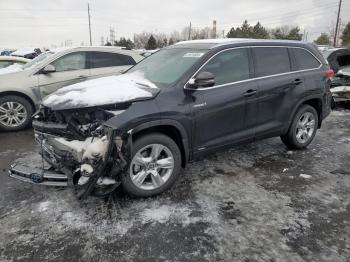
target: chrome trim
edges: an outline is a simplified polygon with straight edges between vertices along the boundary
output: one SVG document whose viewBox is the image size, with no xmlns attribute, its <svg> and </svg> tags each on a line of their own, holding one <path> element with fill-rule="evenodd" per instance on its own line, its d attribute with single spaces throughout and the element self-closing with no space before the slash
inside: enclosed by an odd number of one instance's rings
<svg viewBox="0 0 350 262">
<path fill-rule="evenodd" d="M 67 187 L 68 185 L 68 178 L 65 174 L 56 172 L 54 171 L 45 170 L 38 168 L 32 168 L 27 166 L 16 164 L 12 164 L 8 172 L 10 177 L 21 181 L 22 182 L 33 184 L 46 186 L 50 186 Z M 37 176 L 41 178 L 40 181 L 35 182 L 35 181 L 32 176 Z"/>
<path fill-rule="evenodd" d="M 184 85 L 184 89 L 191 90 L 196 90 L 200 91 L 213 89 L 230 85 L 236 84 L 253 81 L 263 79 L 279 76 L 297 73 L 310 71 L 317 70 L 321 68 L 323 64 L 314 54 L 307 49 L 302 47 L 282 46 L 244 46 L 240 47 L 235 47 L 222 50 L 218 52 L 212 56 L 196 71 Z M 244 80 L 237 81 L 228 83 L 206 88 L 187 88 L 186 86 L 203 67 L 212 59 L 219 54 L 223 52 L 235 49 L 248 48 L 265 48 L 263 47 L 275 48 L 273 47 L 282 48 L 296 48 L 305 50 L 311 54 L 320 64 L 318 68 L 307 69 L 294 71 L 283 73 L 266 76 L 261 77 L 257 77 Z"/>
</svg>

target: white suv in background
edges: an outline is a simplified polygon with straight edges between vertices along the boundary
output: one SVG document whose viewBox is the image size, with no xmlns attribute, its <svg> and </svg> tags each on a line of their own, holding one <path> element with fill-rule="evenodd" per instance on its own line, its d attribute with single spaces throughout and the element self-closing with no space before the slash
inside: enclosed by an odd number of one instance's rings
<svg viewBox="0 0 350 262">
<path fill-rule="evenodd" d="M 125 50 L 115 47 L 76 47 L 54 51 L 50 51 L 42 54 L 17 70 L 17 71 L 0 75 L 0 130 L 7 131 L 13 131 L 22 129 L 30 125 L 31 120 L 31 116 L 40 103 L 42 98 L 62 87 L 84 81 L 88 79 L 111 75 L 116 75 L 120 74 L 143 59 L 142 56 L 133 51 Z"/>
</svg>

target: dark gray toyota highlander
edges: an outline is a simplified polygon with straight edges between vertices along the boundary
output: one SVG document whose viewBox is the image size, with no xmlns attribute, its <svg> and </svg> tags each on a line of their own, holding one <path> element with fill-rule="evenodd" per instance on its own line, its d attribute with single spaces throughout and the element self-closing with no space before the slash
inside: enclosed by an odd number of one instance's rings
<svg viewBox="0 0 350 262">
<path fill-rule="evenodd" d="M 168 189 L 175 181 L 181 169 L 188 162 L 212 152 L 238 144 L 279 135 L 288 148 L 301 149 L 310 144 L 323 120 L 330 112 L 331 95 L 329 77 L 333 74 L 323 57 L 312 44 L 294 41 L 239 39 L 214 39 L 182 42 L 163 49 L 145 59 L 120 76 L 105 77 L 65 87 L 48 96 L 39 110 L 33 117 L 35 137 L 41 147 L 40 153 L 49 166 L 33 169 L 16 163 L 11 166 L 10 176 L 31 183 L 60 186 L 67 185 L 74 187 L 79 197 L 84 198 L 91 194 L 101 196 L 111 193 L 120 185 L 131 195 L 142 197 L 156 195 Z"/>
</svg>

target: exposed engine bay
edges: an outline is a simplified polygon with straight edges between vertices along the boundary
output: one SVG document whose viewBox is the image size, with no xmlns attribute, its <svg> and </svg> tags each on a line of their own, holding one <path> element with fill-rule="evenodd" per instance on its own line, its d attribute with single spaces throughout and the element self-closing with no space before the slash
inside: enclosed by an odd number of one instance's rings
<svg viewBox="0 0 350 262">
<path fill-rule="evenodd" d="M 38 143 L 40 147 L 40 153 L 43 159 L 50 167 L 37 172 L 33 172 L 29 175 L 23 174 L 20 170 L 25 168 L 13 165 L 10 171 L 10 175 L 24 177 L 20 180 L 29 179 L 32 183 L 62 186 L 65 180 L 67 186 L 73 187 L 79 199 L 83 199 L 92 194 L 98 196 L 103 196 L 112 192 L 121 184 L 120 180 L 120 176 L 127 166 L 127 160 L 130 154 L 129 139 L 129 134 L 123 134 L 113 128 L 103 125 L 105 121 L 122 112 L 124 108 L 129 105 L 125 104 L 117 108 L 108 109 L 94 108 L 87 108 L 72 110 L 53 111 L 46 107 L 42 107 L 33 117 L 33 126 L 35 133 L 35 139 Z"/>
<path fill-rule="evenodd" d="M 334 77 L 332 77 L 331 82 L 331 90 L 333 98 L 334 103 L 338 103 L 350 101 L 350 49 L 346 48 L 333 48 L 331 49 L 327 49 L 323 51 L 323 55 L 328 62 L 330 67 L 335 73 Z M 336 105 L 333 103 L 333 107 Z"/>
<path fill-rule="evenodd" d="M 335 102 L 343 102 L 350 101 L 350 66 L 348 66 L 338 71 L 335 76 L 332 80 L 331 91 Z"/>
</svg>

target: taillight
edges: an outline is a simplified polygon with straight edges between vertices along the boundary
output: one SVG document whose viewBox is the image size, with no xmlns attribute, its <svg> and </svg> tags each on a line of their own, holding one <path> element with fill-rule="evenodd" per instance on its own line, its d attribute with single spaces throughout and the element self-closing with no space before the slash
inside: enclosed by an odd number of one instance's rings
<svg viewBox="0 0 350 262">
<path fill-rule="evenodd" d="M 332 69 L 327 69 L 325 72 L 325 77 L 330 78 L 334 77 L 335 73 L 334 72 Z"/>
</svg>

